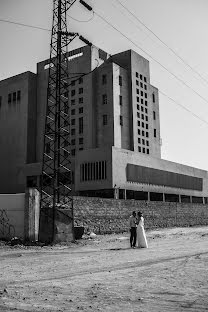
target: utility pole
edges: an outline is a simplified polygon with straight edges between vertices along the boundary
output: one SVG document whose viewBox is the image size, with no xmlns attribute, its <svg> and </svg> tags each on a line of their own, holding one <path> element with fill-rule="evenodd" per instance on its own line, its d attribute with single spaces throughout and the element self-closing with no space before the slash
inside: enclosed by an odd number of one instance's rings
<svg viewBox="0 0 208 312">
<path fill-rule="evenodd" d="M 55 212 L 58 207 L 63 206 L 72 209 L 73 216 L 73 202 L 70 185 L 72 181 L 70 146 L 70 113 L 68 97 L 69 76 L 68 65 L 68 45 L 78 34 L 67 32 L 67 12 L 76 0 L 53 0 L 53 19 L 50 49 L 50 58 L 48 72 L 48 77 L 47 100 L 44 136 L 44 146 L 42 167 L 41 188 L 41 200 L 40 205 L 41 211 L 47 214 L 48 222 L 52 223 L 51 241 L 55 240 L 54 239 Z"/>
</svg>

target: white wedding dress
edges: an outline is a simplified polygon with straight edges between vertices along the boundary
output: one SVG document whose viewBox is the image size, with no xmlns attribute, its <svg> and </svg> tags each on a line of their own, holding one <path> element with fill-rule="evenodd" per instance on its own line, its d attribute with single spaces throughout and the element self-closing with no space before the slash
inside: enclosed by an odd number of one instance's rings
<svg viewBox="0 0 208 312">
<path fill-rule="evenodd" d="M 144 227 L 144 219 L 142 216 L 141 218 L 138 225 L 137 226 L 137 247 L 140 248 L 148 248 L 148 246 L 145 232 Z"/>
</svg>

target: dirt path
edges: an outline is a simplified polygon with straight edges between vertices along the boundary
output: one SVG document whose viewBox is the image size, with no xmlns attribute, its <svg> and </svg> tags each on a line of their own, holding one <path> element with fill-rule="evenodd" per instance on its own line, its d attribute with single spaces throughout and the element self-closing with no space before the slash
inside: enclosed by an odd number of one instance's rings
<svg viewBox="0 0 208 312">
<path fill-rule="evenodd" d="M 96 311 L 153 312 L 208 311 L 208 226 L 199 228 L 185 228 L 169 229 L 146 232 L 149 244 L 149 249 L 129 249 L 128 234 L 97 236 L 94 240 L 84 239 L 75 244 L 69 246 L 37 247 L 16 247 L 0 246 L 0 312 L 13 311 L 19 312 L 32 311 L 36 312 L 63 311 Z"/>
</svg>

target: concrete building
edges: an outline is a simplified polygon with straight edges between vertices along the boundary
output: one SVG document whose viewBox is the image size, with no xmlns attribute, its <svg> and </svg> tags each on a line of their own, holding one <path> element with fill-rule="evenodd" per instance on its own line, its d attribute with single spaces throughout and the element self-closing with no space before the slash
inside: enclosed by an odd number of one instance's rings
<svg viewBox="0 0 208 312">
<path fill-rule="evenodd" d="M 88 196 L 95 196 L 144 199 L 151 200 L 197 202 L 206 203 L 208 195 L 208 175 L 206 171 L 171 162 L 161 159 L 159 105 L 158 90 L 150 84 L 149 62 L 144 58 L 131 50 L 110 56 L 104 52 L 93 47 L 86 46 L 69 52 L 68 58 L 71 83 L 67 94 L 70 105 L 70 124 L 72 168 L 74 175 L 73 193 Z M 26 186 L 38 186 L 41 173 L 41 167 L 43 144 L 43 138 L 49 59 L 37 64 L 37 74 L 27 72 L 0 82 L 0 185 L 0 193 L 6 193 L 23 192 Z M 80 78 L 76 76 L 83 73 L 87 74 Z"/>
</svg>

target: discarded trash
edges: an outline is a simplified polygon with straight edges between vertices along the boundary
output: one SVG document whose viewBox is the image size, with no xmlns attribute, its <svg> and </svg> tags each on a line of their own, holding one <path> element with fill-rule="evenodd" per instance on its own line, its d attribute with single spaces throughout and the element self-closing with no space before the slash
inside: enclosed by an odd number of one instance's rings
<svg viewBox="0 0 208 312">
<path fill-rule="evenodd" d="M 90 236 L 90 238 L 94 239 L 97 235 L 95 233 L 91 232 L 89 236 Z"/>
<path fill-rule="evenodd" d="M 11 240 L 11 246 L 20 245 L 22 244 L 22 240 L 21 239 L 17 237 L 13 237 Z"/>
</svg>

